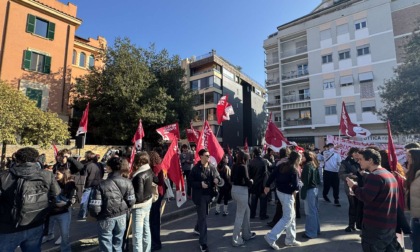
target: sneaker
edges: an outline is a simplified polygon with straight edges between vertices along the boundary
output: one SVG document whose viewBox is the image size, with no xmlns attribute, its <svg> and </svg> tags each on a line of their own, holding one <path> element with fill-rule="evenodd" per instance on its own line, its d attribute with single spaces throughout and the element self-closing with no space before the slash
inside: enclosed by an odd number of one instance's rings
<svg viewBox="0 0 420 252">
<path fill-rule="evenodd" d="M 219 211 L 215 211 L 215 215 L 218 215 L 222 212 Z"/>
<path fill-rule="evenodd" d="M 326 196 L 323 196 L 324 200 L 329 203 L 331 203 L 330 199 Z"/>
<path fill-rule="evenodd" d="M 62 241 L 61 237 L 61 235 L 56 241 L 54 244 L 56 245 L 60 245 L 61 243 L 61 239 Z"/>
<path fill-rule="evenodd" d="M 193 232 L 194 234 L 199 235 L 200 235 L 200 232 L 198 230 L 194 229 Z"/>
<path fill-rule="evenodd" d="M 269 236 L 265 235 L 264 238 L 269 245 L 269 246 L 275 250 L 280 250 L 280 247 L 275 243 L 277 242 L 271 242 L 268 237 Z"/>
<path fill-rule="evenodd" d="M 334 200 L 334 206 L 341 207 L 341 205 L 338 200 Z"/>
<path fill-rule="evenodd" d="M 224 211 L 223 214 L 223 216 L 227 216 L 229 213 L 226 211 Z"/>
<path fill-rule="evenodd" d="M 347 227 L 347 229 L 346 227 L 344 231 L 347 232 L 351 232 L 355 231 L 355 228 L 350 226 Z"/>
<path fill-rule="evenodd" d="M 235 247 L 239 247 L 245 245 L 245 242 L 239 243 L 232 242 L 232 246 Z"/>
<path fill-rule="evenodd" d="M 243 239 L 246 241 L 250 240 L 256 237 L 256 233 L 254 232 L 252 232 L 250 237 L 247 239 Z"/>
<path fill-rule="evenodd" d="M 294 241 L 291 243 L 285 243 L 286 246 L 301 246 L 301 242 L 294 240 L 296 241 Z"/>
<path fill-rule="evenodd" d="M 42 244 L 54 239 L 54 234 L 50 235 L 44 236 L 42 238 Z"/>
<path fill-rule="evenodd" d="M 209 250 L 208 251 L 208 246 L 205 244 L 201 245 L 200 244 L 200 248 L 201 252 L 208 252 Z"/>
</svg>

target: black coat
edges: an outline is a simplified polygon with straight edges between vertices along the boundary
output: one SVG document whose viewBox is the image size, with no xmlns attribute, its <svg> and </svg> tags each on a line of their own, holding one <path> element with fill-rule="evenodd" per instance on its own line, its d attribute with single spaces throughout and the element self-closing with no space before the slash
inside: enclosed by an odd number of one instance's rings
<svg viewBox="0 0 420 252">
<path fill-rule="evenodd" d="M 80 175 L 85 176 L 86 176 L 86 180 L 85 183 L 84 188 L 96 187 L 102 180 L 103 174 L 100 169 L 98 165 L 92 161 L 89 161 L 89 162 L 85 164 L 83 169 L 80 171 Z"/>
<path fill-rule="evenodd" d="M 220 182 L 220 176 L 217 170 L 213 165 L 209 164 L 209 168 L 204 168 L 200 161 L 192 169 L 189 176 L 189 180 L 191 184 L 192 192 L 192 199 L 195 205 L 200 205 L 201 197 L 208 196 L 212 197 L 216 186 L 213 181 L 216 177 Z M 209 186 L 205 190 L 202 186 L 202 182 L 204 182 Z"/>
<path fill-rule="evenodd" d="M 259 195 L 263 193 L 264 188 L 264 184 L 263 184 L 266 173 L 266 170 L 268 173 L 268 166 L 271 166 L 271 163 L 267 162 L 269 161 L 260 157 L 256 157 L 252 160 L 251 160 L 248 166 L 249 178 L 253 180 L 253 184 L 250 188 L 249 193 Z"/>
<path fill-rule="evenodd" d="M 153 170 L 149 167 L 147 170 L 139 172 L 140 173 L 135 174 L 132 180 L 132 182 L 134 189 L 136 200 L 136 204 L 145 202 L 151 198 L 152 198 L 152 182 L 154 182 L 158 185 L 158 178 L 154 175 Z"/>
</svg>

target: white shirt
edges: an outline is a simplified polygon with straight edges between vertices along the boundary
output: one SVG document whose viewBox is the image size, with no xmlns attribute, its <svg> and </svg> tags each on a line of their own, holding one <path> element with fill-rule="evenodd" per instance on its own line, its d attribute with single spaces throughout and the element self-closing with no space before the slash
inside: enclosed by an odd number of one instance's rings
<svg viewBox="0 0 420 252">
<path fill-rule="evenodd" d="M 324 162 L 325 162 L 324 166 L 324 170 L 334 172 L 338 172 L 340 167 L 341 159 L 340 155 L 334 151 L 334 149 L 333 147 L 328 150 L 324 151 Z"/>
</svg>

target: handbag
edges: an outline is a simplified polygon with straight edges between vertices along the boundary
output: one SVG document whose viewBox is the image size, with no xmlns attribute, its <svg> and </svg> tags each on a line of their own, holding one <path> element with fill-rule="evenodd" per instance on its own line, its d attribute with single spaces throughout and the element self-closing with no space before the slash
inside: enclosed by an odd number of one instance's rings
<svg viewBox="0 0 420 252">
<path fill-rule="evenodd" d="M 167 178 L 165 178 L 164 181 L 165 184 L 167 189 L 166 190 L 164 197 L 166 199 L 174 198 L 174 195 L 172 187 L 170 183 L 170 180 Z"/>
</svg>

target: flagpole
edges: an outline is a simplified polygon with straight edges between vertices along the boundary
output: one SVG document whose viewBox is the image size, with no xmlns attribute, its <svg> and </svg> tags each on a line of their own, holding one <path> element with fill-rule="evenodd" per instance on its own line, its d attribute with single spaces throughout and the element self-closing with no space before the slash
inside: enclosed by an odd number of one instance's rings
<svg viewBox="0 0 420 252">
<path fill-rule="evenodd" d="M 216 139 L 218 137 L 218 133 L 221 125 L 218 125 L 218 128 L 216 134 Z"/>
</svg>

